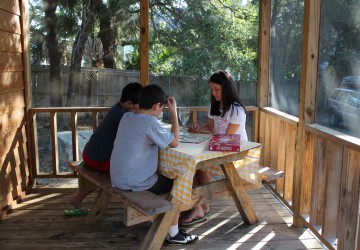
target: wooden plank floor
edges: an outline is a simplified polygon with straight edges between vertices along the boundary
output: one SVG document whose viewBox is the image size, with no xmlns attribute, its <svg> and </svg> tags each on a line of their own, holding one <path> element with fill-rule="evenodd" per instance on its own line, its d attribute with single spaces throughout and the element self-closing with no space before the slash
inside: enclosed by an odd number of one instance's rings
<svg viewBox="0 0 360 250">
<path fill-rule="evenodd" d="M 68 203 L 68 198 L 77 190 L 74 185 L 58 185 L 54 187 L 46 185 L 34 188 L 5 220 L 0 222 L 0 249 L 60 249 L 64 248 L 73 249 L 138 249 L 147 231 L 147 225 L 144 223 L 126 228 L 122 223 L 123 211 L 119 202 L 112 201 L 103 219 L 94 225 L 85 225 L 84 216 L 74 217 L 67 217 L 63 216 L 63 210 L 71 207 Z M 249 193 L 260 221 L 257 225 L 253 226 L 244 225 L 241 218 L 232 202 L 231 198 L 212 202 L 208 221 L 186 229 L 190 232 L 200 235 L 199 243 L 185 247 L 180 246 L 164 246 L 163 249 L 269 249 L 326 249 L 305 229 L 291 227 L 292 217 L 289 211 L 264 187 Z M 86 206 L 90 208 L 94 193 L 84 201 Z"/>
</svg>

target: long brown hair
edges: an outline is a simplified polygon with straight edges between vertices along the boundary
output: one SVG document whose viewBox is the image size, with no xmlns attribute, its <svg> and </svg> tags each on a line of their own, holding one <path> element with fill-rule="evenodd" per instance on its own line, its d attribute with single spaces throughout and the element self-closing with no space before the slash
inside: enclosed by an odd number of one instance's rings
<svg viewBox="0 0 360 250">
<path fill-rule="evenodd" d="M 215 116 L 219 116 L 223 117 L 230 109 L 231 105 L 234 105 L 231 110 L 231 117 L 234 111 L 234 106 L 240 106 L 245 110 L 245 106 L 237 91 L 233 78 L 230 73 L 224 70 L 219 70 L 213 74 L 210 78 L 209 83 L 212 82 L 216 84 L 221 85 L 222 89 L 222 99 L 220 103 L 220 101 L 216 101 L 213 95 L 211 93 L 211 101 L 210 114 Z M 220 110 L 220 104 L 222 101 L 223 107 L 223 111 L 222 116 Z"/>
</svg>

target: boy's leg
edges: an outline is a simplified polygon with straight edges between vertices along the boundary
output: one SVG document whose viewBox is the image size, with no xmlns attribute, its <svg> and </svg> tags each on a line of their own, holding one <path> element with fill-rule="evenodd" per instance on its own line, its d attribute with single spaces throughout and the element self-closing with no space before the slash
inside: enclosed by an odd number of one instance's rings
<svg viewBox="0 0 360 250">
<path fill-rule="evenodd" d="M 177 212 L 176 215 L 173 215 L 173 220 L 171 224 L 169 229 L 168 234 L 165 239 L 166 244 L 189 244 L 193 243 L 198 240 L 198 236 L 194 235 L 190 235 L 188 234 L 184 231 L 179 229 L 178 224 L 180 212 L 179 212 Z M 158 195 L 161 194 L 170 192 L 172 188 L 173 184 L 173 180 L 161 175 L 158 175 L 158 181 L 147 191 L 150 191 Z M 179 211 L 180 207 L 180 206 L 177 200 L 175 207 L 177 211 Z M 164 216 L 168 216 L 168 213 L 171 214 L 171 212 L 167 212 Z"/>
<path fill-rule="evenodd" d="M 78 177 L 79 185 L 79 191 L 75 194 L 69 199 L 70 204 L 71 204 L 76 208 L 82 208 L 82 202 L 84 198 L 97 188 L 92 182 L 88 181 L 84 178 L 81 176 Z"/>
<path fill-rule="evenodd" d="M 179 215 L 181 213 L 177 213 L 177 214 L 174 219 L 172 224 L 170 227 L 168 234 L 165 239 L 165 243 L 169 245 L 182 245 L 191 244 L 197 241 L 198 240 L 198 236 L 197 235 L 193 235 L 186 233 L 186 231 L 179 229 L 178 225 Z"/>
<path fill-rule="evenodd" d="M 80 191 L 72 196 L 69 200 L 70 204 L 71 204 L 76 208 L 81 208 L 83 207 L 82 203 L 83 199 L 91 193 L 91 192 L 95 190 L 93 189 L 94 190 Z"/>
</svg>

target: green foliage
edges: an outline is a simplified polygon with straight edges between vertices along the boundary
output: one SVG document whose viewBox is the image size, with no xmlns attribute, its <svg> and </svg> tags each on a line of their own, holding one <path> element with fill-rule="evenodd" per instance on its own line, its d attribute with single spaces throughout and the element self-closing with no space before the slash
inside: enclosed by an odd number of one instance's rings
<svg viewBox="0 0 360 250">
<path fill-rule="evenodd" d="M 30 2 L 29 6 L 30 18 L 30 45 L 31 57 L 33 64 L 40 64 L 44 56 L 43 53 L 43 45 L 45 41 L 45 29 L 43 21 L 43 18 L 44 14 L 42 8 L 39 4 L 38 2 Z"/>
<path fill-rule="evenodd" d="M 160 66 L 153 65 L 152 69 L 162 69 L 161 73 L 168 72 L 172 74 L 206 76 L 219 69 L 227 69 L 231 71 L 233 75 L 246 79 L 257 80 L 256 70 L 258 21 L 258 6 L 250 3 L 244 7 L 239 1 L 207 1 L 198 0 L 194 1 L 182 1 L 182 5 L 164 6 L 154 6 L 151 11 L 151 61 L 155 64 L 163 64 Z M 163 65 L 167 66 L 165 71 Z"/>
<path fill-rule="evenodd" d="M 219 69 L 228 69 L 239 79 L 256 82 L 257 76 L 258 18 L 258 1 L 250 1 L 245 5 L 239 0 L 217 0 L 213 1 L 197 0 L 162 0 L 150 3 L 150 68 L 152 73 L 171 75 L 177 74 L 182 75 L 191 75 L 206 79 L 211 73 Z M 111 16 L 112 25 L 116 31 L 115 35 L 118 45 L 124 46 L 131 45 L 135 50 L 127 56 L 127 60 L 123 60 L 121 53 L 117 59 L 119 68 L 139 70 L 139 41 L 140 37 L 139 24 L 139 18 L 140 6 L 138 1 L 132 0 L 106 0 L 106 11 L 100 12 Z M 60 0 L 58 10 L 58 37 L 61 44 L 73 42 L 81 24 L 81 17 L 82 1 Z M 41 0 L 31 0 L 30 2 L 35 7 L 31 9 L 32 20 L 36 20 L 32 26 L 32 38 L 37 33 L 44 35 L 45 31 L 42 25 Z M 32 40 L 32 53 L 41 55 L 40 51 L 42 47 L 41 36 L 37 36 L 41 38 Z M 96 37 L 99 28 L 98 23 L 94 29 L 92 37 Z"/>
<path fill-rule="evenodd" d="M 324 0 L 322 12 L 321 41 L 321 62 L 328 65 L 326 71 L 340 80 L 347 75 L 360 75 L 360 14 L 360 4 L 358 0 L 339 1 L 331 0 Z"/>
<path fill-rule="evenodd" d="M 59 6 L 57 15 L 58 21 L 58 35 L 60 39 L 75 37 L 80 27 L 81 19 L 82 5 L 80 1 L 60 0 L 59 2 Z"/>
<path fill-rule="evenodd" d="M 63 50 L 63 64 L 68 64 L 71 53 L 71 46 L 79 29 L 81 20 L 81 12 L 82 6 L 80 1 L 60 0 L 57 11 L 57 36 L 60 44 Z M 45 40 L 45 36 L 47 32 L 44 23 L 44 14 L 41 0 L 29 0 L 30 24 L 30 47 L 32 63 L 37 64 L 43 63 L 46 59 L 48 62 L 47 45 Z"/>
<path fill-rule="evenodd" d="M 300 79 L 301 71 L 301 53 L 302 45 L 301 47 L 303 23 L 303 7 L 304 1 L 300 0 L 283 1 L 281 0 L 274 0 L 272 3 L 271 32 L 271 52 L 272 68 L 271 73 L 274 81 L 279 81 L 283 79 Z"/>
<path fill-rule="evenodd" d="M 139 70 L 140 68 L 140 55 L 139 50 L 134 50 L 134 51 L 128 54 L 128 59 L 125 63 L 124 65 L 127 70 Z"/>
</svg>

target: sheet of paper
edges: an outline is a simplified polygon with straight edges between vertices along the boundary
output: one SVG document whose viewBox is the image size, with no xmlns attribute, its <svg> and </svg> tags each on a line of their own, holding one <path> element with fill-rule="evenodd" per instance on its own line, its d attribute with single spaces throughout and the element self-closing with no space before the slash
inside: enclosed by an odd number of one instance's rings
<svg viewBox="0 0 360 250">
<path fill-rule="evenodd" d="M 200 143 L 208 139 L 213 135 L 209 134 L 204 134 L 190 133 L 186 133 L 185 136 L 182 133 L 180 136 L 180 142 L 185 143 Z"/>
</svg>

